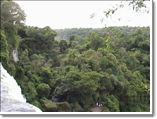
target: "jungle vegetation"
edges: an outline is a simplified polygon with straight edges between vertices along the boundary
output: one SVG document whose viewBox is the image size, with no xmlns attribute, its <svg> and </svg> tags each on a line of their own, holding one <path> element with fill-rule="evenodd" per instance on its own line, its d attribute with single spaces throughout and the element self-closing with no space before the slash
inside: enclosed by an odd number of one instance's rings
<svg viewBox="0 0 157 119">
<path fill-rule="evenodd" d="M 16 80 L 21 87 L 22 91 L 28 102 L 38 107 L 43 111 L 54 112 L 52 111 L 78 112 L 91 111 L 91 108 L 95 106 L 98 101 L 101 105 L 102 111 L 117 112 L 137 112 L 150 111 L 150 32 L 150 27 L 108 27 L 100 29 L 79 29 L 63 30 L 62 35 L 67 34 L 70 36 L 62 39 L 62 37 L 56 39 L 57 33 L 58 31 L 52 30 L 49 26 L 42 28 L 27 26 L 24 24 L 25 14 L 23 10 L 15 2 L 9 1 L 11 2 L 1 1 L 1 25 L 0 32 L 1 30 L 0 51 L 1 51 L 0 58 L 3 65 L 11 75 L 13 75 Z M 17 50 L 19 60 L 15 62 L 12 55 L 12 50 Z"/>
</svg>

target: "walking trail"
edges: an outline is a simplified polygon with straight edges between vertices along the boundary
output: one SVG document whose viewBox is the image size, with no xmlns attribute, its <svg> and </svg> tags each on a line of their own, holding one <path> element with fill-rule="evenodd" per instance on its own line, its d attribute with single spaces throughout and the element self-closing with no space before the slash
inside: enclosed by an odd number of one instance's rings
<svg viewBox="0 0 157 119">
<path fill-rule="evenodd" d="M 101 107 L 96 106 L 90 109 L 92 110 L 90 111 L 95 112 L 101 112 L 102 111 Z"/>
</svg>

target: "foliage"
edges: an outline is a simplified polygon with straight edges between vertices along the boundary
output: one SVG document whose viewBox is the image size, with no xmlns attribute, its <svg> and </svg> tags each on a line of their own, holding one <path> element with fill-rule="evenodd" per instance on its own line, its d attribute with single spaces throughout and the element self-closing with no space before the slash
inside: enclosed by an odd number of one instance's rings
<svg viewBox="0 0 157 119">
<path fill-rule="evenodd" d="M 70 112 L 71 111 L 71 107 L 69 103 L 67 102 L 59 102 L 61 103 L 57 103 L 57 105 L 58 109 L 57 107 L 58 111 L 63 112 Z"/>
<path fill-rule="evenodd" d="M 23 12 L 16 3 L 13 2 L 3 1 L 1 5 L 2 9 L 2 19 L 1 38 L 0 42 L 1 46 L 0 48 L 1 52 L 1 62 L 6 65 L 8 70 L 15 78 L 22 89 L 22 92 L 29 102 L 39 107 L 44 111 L 90 111 L 95 104 L 99 102 L 102 106 L 102 111 L 123 112 L 134 111 L 132 112 L 145 111 L 149 111 L 150 109 L 150 53 L 150 31 L 149 27 L 110 27 L 99 29 L 67 29 L 55 31 L 48 27 L 41 28 L 22 25 L 25 17 Z M 18 50 L 19 61 L 15 63 L 12 58 L 12 52 L 13 48 Z M 17 16 L 13 16 L 15 12 L 17 12 Z"/>
<path fill-rule="evenodd" d="M 3 64 L 4 67 L 5 65 L 5 68 L 8 64 L 9 56 L 8 45 L 5 34 L 4 35 L 4 31 L 1 30 L 1 34 L 0 38 L 1 36 L 0 43 L 0 52 L 1 50 L 0 57 L 0 62 L 4 63 Z"/>
<path fill-rule="evenodd" d="M 111 95 L 110 96 L 106 96 L 103 100 L 104 101 L 104 105 L 112 112 L 119 112 L 120 111 L 119 106 L 119 102 L 117 98 L 115 96 Z"/>
<path fill-rule="evenodd" d="M 48 97 L 50 92 L 50 88 L 48 84 L 42 83 L 41 83 L 37 86 L 37 90 L 39 97 Z"/>
<path fill-rule="evenodd" d="M 57 106 L 55 102 L 53 102 L 50 100 L 43 98 L 45 99 L 41 99 L 42 107 L 43 107 L 43 111 L 52 112 L 56 112 L 57 110 Z"/>
</svg>

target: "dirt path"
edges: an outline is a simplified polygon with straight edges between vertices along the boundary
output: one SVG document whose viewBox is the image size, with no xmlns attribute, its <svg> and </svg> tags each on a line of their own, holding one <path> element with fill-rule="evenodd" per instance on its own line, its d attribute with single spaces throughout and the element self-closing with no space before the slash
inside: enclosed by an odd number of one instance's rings
<svg viewBox="0 0 157 119">
<path fill-rule="evenodd" d="M 91 111 L 94 112 L 101 112 L 101 107 L 95 107 L 91 108 Z"/>
</svg>

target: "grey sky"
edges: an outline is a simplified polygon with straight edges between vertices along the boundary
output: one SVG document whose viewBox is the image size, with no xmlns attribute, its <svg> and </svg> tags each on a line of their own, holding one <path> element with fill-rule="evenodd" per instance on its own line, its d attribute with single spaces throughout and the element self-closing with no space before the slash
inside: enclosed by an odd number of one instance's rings
<svg viewBox="0 0 157 119">
<path fill-rule="evenodd" d="M 120 9 L 112 16 L 107 19 L 103 16 L 105 16 L 103 12 L 103 11 L 113 7 L 114 6 L 116 6 L 116 4 L 120 4 L 120 1 L 16 1 L 25 12 L 26 14 L 26 25 L 42 27 L 47 26 L 49 26 L 54 29 L 69 28 L 78 28 L 82 27 L 87 28 L 99 28 L 107 26 L 127 26 L 125 25 L 132 26 L 150 26 L 151 20 L 151 15 L 149 11 L 148 15 L 146 12 L 136 12 L 132 10 L 132 7 L 128 6 L 128 2 L 123 2 L 125 6 L 126 7 Z M 151 2 L 146 2 L 146 4 L 149 10 L 150 10 L 151 6 Z M 91 13 L 95 17 L 91 18 L 90 18 Z M 102 23 L 102 18 L 104 18 Z"/>
</svg>

